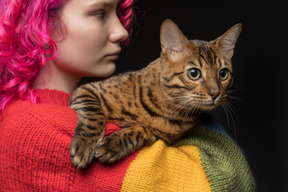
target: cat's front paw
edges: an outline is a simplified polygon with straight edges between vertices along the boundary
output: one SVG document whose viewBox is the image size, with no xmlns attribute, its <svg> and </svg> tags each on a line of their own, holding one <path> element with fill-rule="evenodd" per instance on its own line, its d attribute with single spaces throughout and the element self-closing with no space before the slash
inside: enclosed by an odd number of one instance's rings
<svg viewBox="0 0 288 192">
<path fill-rule="evenodd" d="M 127 151 L 123 150 L 123 146 L 121 145 L 118 144 L 120 143 L 116 140 L 118 139 L 113 139 L 110 137 L 106 137 L 99 143 L 95 150 L 95 157 L 98 158 L 99 161 L 103 163 L 113 163 L 121 159 L 127 155 L 128 154 Z"/>
<path fill-rule="evenodd" d="M 73 138 L 70 148 L 70 154 L 72 163 L 79 169 L 81 169 L 85 167 L 92 161 L 94 156 L 94 152 L 95 146 L 90 143 L 85 142 L 79 138 L 75 137 L 77 138 Z"/>
</svg>

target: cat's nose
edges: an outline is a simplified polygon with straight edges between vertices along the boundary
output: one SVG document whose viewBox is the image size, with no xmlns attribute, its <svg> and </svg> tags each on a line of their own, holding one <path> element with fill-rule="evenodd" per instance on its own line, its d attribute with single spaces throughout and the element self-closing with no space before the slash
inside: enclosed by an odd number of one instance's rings
<svg viewBox="0 0 288 192">
<path fill-rule="evenodd" d="M 213 92 L 209 92 L 208 94 L 210 95 L 213 100 L 214 100 L 219 96 L 220 92 L 219 91 L 215 91 Z"/>
</svg>

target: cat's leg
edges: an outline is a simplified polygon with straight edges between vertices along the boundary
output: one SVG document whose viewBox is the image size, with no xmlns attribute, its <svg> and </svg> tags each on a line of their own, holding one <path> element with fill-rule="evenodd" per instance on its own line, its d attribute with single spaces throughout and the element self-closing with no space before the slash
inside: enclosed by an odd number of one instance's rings
<svg viewBox="0 0 288 192">
<path fill-rule="evenodd" d="M 134 126 L 136 127 L 126 128 L 122 129 L 103 139 L 98 145 L 95 152 L 95 157 L 101 162 L 112 163 L 117 161 L 123 158 L 129 154 L 130 154 L 136 150 L 142 148 L 142 147 L 150 145 L 156 142 L 157 138 L 149 129 L 145 129 L 144 127 L 140 126 Z"/>
<path fill-rule="evenodd" d="M 105 124 L 105 122 L 104 117 L 98 116 L 97 117 L 93 117 L 93 121 L 95 121 L 93 125 L 86 122 L 86 124 L 79 123 L 76 128 L 72 141 L 70 148 L 71 162 L 79 169 L 86 167 L 93 159 L 95 154 L 95 149 L 97 145 L 97 144 L 102 138 L 104 134 Z"/>
<path fill-rule="evenodd" d="M 106 120 L 105 119 L 104 113 L 99 103 L 99 99 L 91 96 L 90 97 L 88 92 L 87 95 L 83 94 L 80 97 L 74 96 L 70 107 L 76 111 L 78 118 L 78 122 L 72 141 L 70 148 L 70 154 L 72 163 L 79 169 L 86 167 L 93 159 L 95 155 L 95 149 L 98 143 L 102 140 L 104 133 Z"/>
</svg>

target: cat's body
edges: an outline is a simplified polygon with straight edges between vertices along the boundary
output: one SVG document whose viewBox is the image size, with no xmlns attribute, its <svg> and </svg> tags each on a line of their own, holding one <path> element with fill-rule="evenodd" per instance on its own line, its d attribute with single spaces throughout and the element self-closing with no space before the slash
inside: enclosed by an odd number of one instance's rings
<svg viewBox="0 0 288 192">
<path fill-rule="evenodd" d="M 210 110 L 221 104 L 226 100 L 233 83 L 232 65 L 230 61 L 233 54 L 233 49 L 241 30 L 241 24 L 236 25 L 216 40 L 209 42 L 195 40 L 190 42 L 186 38 L 172 21 L 167 20 L 162 23 L 160 36 L 162 49 L 161 57 L 151 63 L 146 67 L 138 71 L 118 75 L 103 81 L 85 84 L 77 89 L 71 96 L 70 105 L 78 114 L 78 123 L 70 149 L 71 160 L 78 168 L 82 168 L 91 162 L 94 156 L 102 162 L 115 162 L 136 150 L 145 146 L 150 145 L 160 139 L 169 144 L 174 142 L 196 125 L 201 114 L 201 110 Z M 106 120 L 118 124 L 122 129 L 103 139 Z"/>
</svg>

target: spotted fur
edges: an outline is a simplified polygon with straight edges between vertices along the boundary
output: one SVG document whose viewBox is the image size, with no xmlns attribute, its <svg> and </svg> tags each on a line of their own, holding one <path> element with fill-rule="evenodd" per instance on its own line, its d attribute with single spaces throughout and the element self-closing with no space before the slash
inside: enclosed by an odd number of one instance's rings
<svg viewBox="0 0 288 192">
<path fill-rule="evenodd" d="M 138 149 L 152 144 L 159 139 L 171 144 L 181 137 L 188 130 L 195 126 L 203 110 L 210 110 L 225 102 L 233 83 L 233 75 L 231 61 L 234 47 L 241 30 L 241 24 L 235 25 L 220 37 L 213 41 L 188 40 L 182 33 L 175 23 L 170 20 L 165 20 L 161 27 L 160 37 L 162 50 L 160 57 L 141 70 L 118 75 L 105 80 L 86 84 L 76 89 L 72 94 L 70 100 L 70 106 L 77 112 L 78 122 L 70 149 L 71 159 L 74 165 L 80 168 L 86 167 L 95 156 L 101 162 L 112 163 L 121 159 Z M 107 137 L 103 138 L 106 121 L 118 124 L 122 129 Z M 198 74 L 200 72 L 199 78 L 194 79 Z"/>
</svg>

